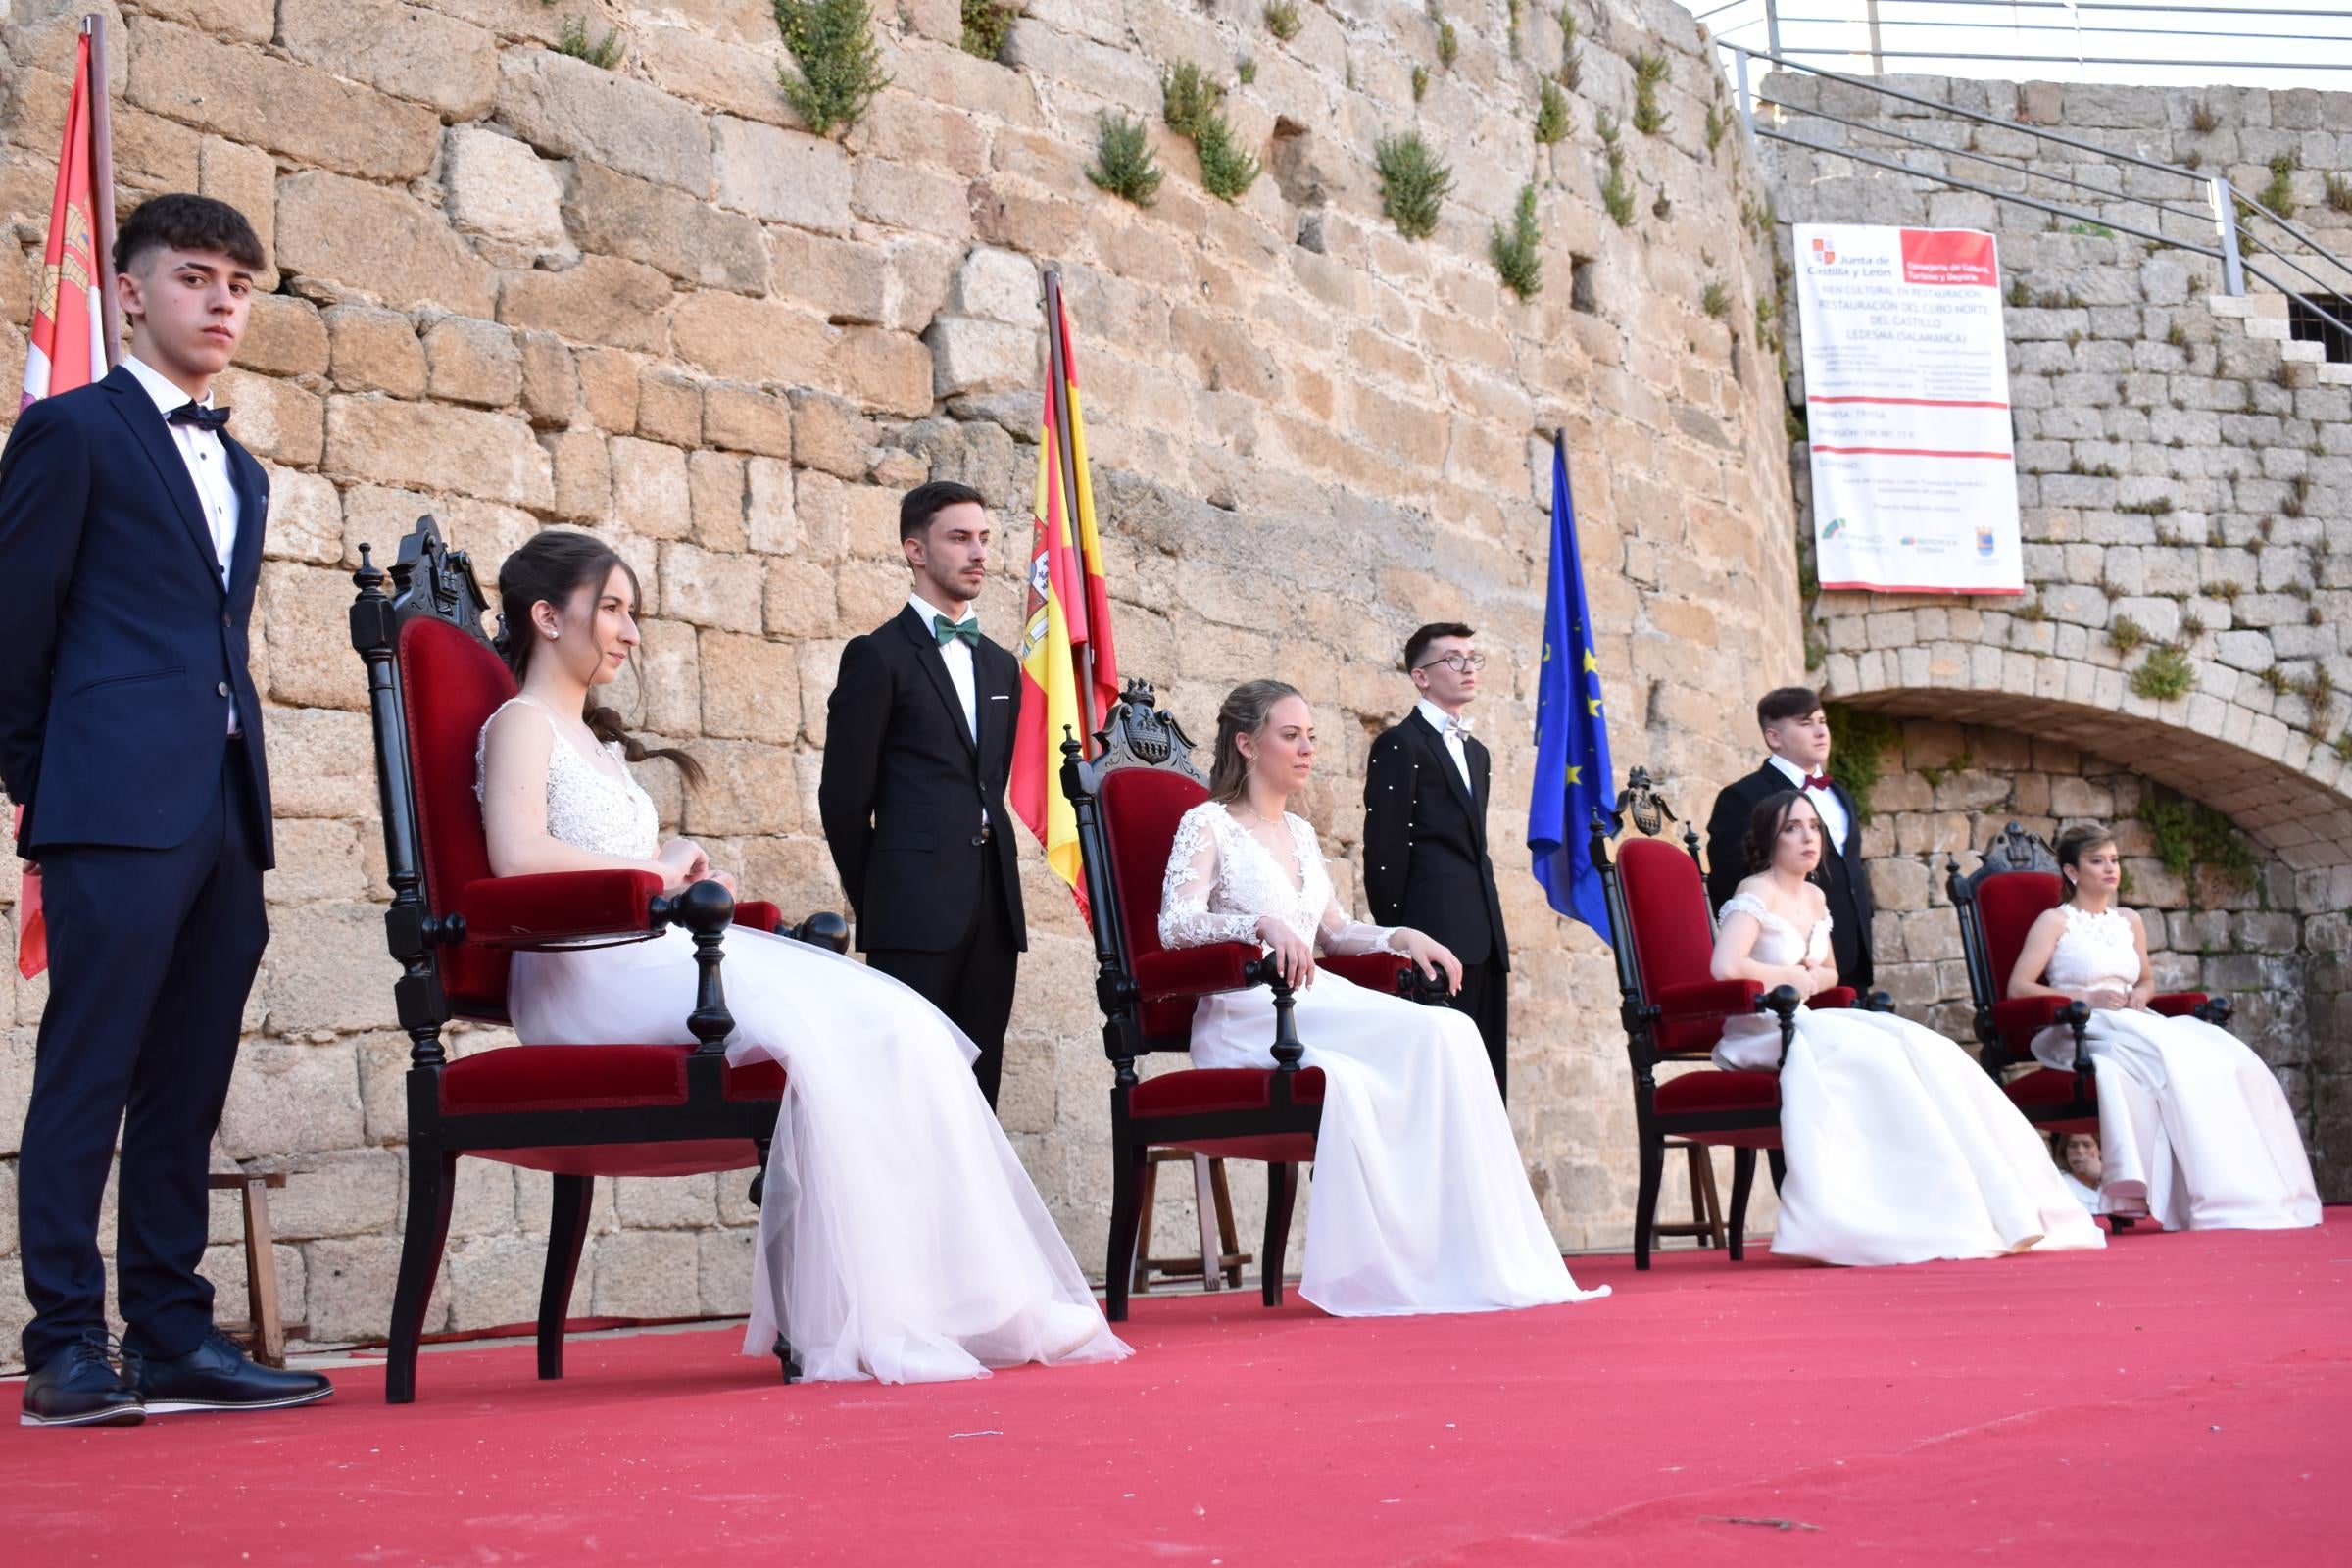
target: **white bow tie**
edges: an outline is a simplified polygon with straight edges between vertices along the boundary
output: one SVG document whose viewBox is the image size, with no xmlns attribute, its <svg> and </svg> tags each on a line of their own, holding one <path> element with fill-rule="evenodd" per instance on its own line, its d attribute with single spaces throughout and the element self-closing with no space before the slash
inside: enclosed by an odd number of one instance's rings
<svg viewBox="0 0 2352 1568">
<path fill-rule="evenodd" d="M 1445 732 L 1467 737 L 1471 733 L 1473 721 L 1468 716 L 1449 716 L 1445 723 Z"/>
</svg>

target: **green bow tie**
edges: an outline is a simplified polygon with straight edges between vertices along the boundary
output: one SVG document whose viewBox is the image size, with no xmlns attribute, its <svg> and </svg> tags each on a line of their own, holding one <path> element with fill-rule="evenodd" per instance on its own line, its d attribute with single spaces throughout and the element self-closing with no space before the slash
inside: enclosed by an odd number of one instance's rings
<svg viewBox="0 0 2352 1568">
<path fill-rule="evenodd" d="M 951 620 L 943 615 L 934 615 L 933 626 L 938 645 L 942 647 L 954 640 L 960 639 L 975 651 L 981 639 L 976 617 L 968 617 L 959 621 Z"/>
</svg>

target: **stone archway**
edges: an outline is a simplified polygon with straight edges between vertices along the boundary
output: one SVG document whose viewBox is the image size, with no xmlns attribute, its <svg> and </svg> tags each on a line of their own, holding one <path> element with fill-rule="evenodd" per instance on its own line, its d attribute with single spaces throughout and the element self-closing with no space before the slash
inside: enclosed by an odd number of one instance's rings
<svg viewBox="0 0 2352 1568">
<path fill-rule="evenodd" d="M 2111 761 L 2227 814 L 2255 842 L 2298 873 L 2352 867 L 2352 762 L 2274 712 L 2201 689 L 2162 704 L 2132 693 L 2120 660 L 2104 663 L 1956 641 L 1903 642 L 1888 634 L 1885 643 L 1860 654 L 1831 654 L 1824 663 L 1824 694 L 1857 709 L 1997 727 L 2059 742 Z M 1906 621 L 1951 612 L 1896 612 Z M 2236 672 L 2199 663 L 2200 674 Z M 2268 699 L 2269 691 L 2249 681 L 2253 695 Z"/>
</svg>

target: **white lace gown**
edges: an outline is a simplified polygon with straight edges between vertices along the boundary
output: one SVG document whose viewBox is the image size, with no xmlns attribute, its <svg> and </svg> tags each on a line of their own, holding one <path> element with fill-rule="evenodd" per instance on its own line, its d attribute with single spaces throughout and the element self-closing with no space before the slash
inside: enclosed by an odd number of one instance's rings
<svg viewBox="0 0 2352 1568">
<path fill-rule="evenodd" d="M 925 1000 L 899 982 L 838 954 L 740 926 L 726 934 L 722 980 L 737 1028 L 726 1044 L 730 1063 L 769 1057 L 784 1066 L 789 1082 L 769 1155 L 744 1353 L 765 1356 L 782 1331 L 808 1378 L 919 1382 L 988 1376 L 988 1367 L 1120 1359 L 1131 1351 L 1111 1334 L 1084 1278 L 971 1075 L 975 1047 Z M 694 1043 L 686 1024 L 698 980 L 690 935 L 673 927 L 652 941 L 514 955 L 509 981 L 509 1008 L 517 1037 L 529 1044 Z M 546 784 L 549 834 L 592 853 L 650 859 L 659 848 L 657 808 L 609 746 L 610 769 L 588 759 L 558 731 Z"/>
<path fill-rule="evenodd" d="M 1367 990 L 1327 972 L 1296 995 L 1295 1025 L 1304 1047 L 1300 1066 L 1323 1069 L 1326 1087 L 1309 1200 L 1300 1294 L 1319 1308 L 1341 1317 L 1486 1311 L 1587 1299 L 1609 1292 L 1578 1290 L 1531 1192 L 1481 1038 L 1466 1014 Z M 1218 804 L 1204 803 L 1183 816 L 1173 842 L 1158 925 L 1161 944 L 1169 949 L 1237 941 L 1258 946 L 1257 921 L 1270 913 L 1328 955 L 1358 955 L 1389 948 L 1392 930 L 1348 921 L 1341 911 L 1312 828 L 1286 812 L 1298 880 Z M 1200 1067 L 1268 1067 L 1275 1025 L 1271 994 L 1261 987 L 1202 998 L 1192 1020 L 1191 1058 Z"/>
<path fill-rule="evenodd" d="M 1890 1013 L 1800 1007 L 1785 1064 L 1780 1065 L 1782 1141 L 1788 1166 L 1772 1251 L 1832 1264 L 1869 1266 L 2103 1247 L 2105 1239 L 2093 1218 L 2070 1193 L 2043 1141 L 1979 1064 L 1951 1040 Z M 1773 913 L 1751 894 L 1728 899 L 1721 914 L 1747 913 L 1762 927 L 1750 955 L 1760 964 L 1788 965 L 1829 956 L 1832 921 L 1825 915 L 1807 935 Z M 1719 1067 L 1773 1071 L 1781 1052 L 1778 1019 L 1767 1014 L 1732 1020 L 1713 1055 Z"/>
<path fill-rule="evenodd" d="M 2149 1215 L 2166 1229 L 2289 1228 L 2318 1225 L 2321 1216 L 2314 1179 L 2291 1109 L 2274 1073 L 2244 1042 L 2200 1018 L 2099 1008 L 2092 1013 L 2084 1044 L 2097 1064 L 2103 1212 Z M 2139 958 L 2131 922 L 2119 909 L 2094 914 L 2063 905 L 2066 924 L 2042 982 L 2072 995 L 2111 987 L 2128 992 L 2139 981 Z M 2072 1070 L 2075 1051 L 2072 1031 L 2062 1026 L 2043 1031 L 2033 1043 L 2034 1054 L 2050 1066 Z"/>
</svg>

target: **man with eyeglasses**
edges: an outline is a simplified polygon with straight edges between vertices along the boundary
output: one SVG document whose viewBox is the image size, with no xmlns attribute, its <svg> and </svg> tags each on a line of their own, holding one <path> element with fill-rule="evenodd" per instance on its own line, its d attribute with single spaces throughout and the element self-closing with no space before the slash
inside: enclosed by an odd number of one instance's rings
<svg viewBox="0 0 2352 1568">
<path fill-rule="evenodd" d="M 1492 772 L 1489 751 L 1472 736 L 1467 709 L 1476 696 L 1484 660 L 1466 623 L 1423 624 L 1406 641 L 1402 666 L 1421 697 L 1412 713 L 1375 739 L 1366 764 L 1364 844 L 1366 897 L 1377 922 L 1422 930 L 1451 950 L 1462 963 L 1462 980 L 1451 1004 L 1474 1019 L 1484 1041 L 1499 1091 L 1506 1093 L 1508 945 L 1488 844 L 1487 817 Z"/>
</svg>

